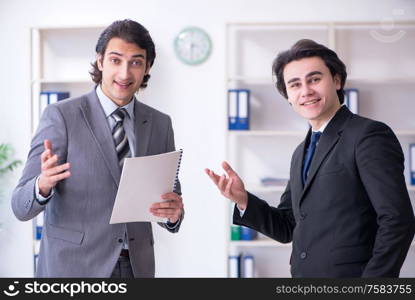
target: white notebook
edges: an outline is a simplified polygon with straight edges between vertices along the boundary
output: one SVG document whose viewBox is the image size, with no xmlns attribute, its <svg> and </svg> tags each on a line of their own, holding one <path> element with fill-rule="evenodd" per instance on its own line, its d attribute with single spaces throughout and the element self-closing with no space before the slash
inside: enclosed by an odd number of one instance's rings
<svg viewBox="0 0 415 300">
<path fill-rule="evenodd" d="M 125 158 L 119 186 L 110 220 L 110 224 L 131 222 L 165 222 L 167 219 L 154 216 L 150 213 L 149 209 L 152 204 L 156 202 L 162 202 L 161 195 L 170 192 L 174 190 L 178 180 L 178 175 L 182 154 L 182 150 L 156 155 L 130 158 Z"/>
</svg>

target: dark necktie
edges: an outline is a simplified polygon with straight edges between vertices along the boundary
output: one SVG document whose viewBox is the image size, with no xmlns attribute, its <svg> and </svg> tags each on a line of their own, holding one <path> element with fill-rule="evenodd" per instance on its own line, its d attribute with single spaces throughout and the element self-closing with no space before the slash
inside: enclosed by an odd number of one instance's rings
<svg viewBox="0 0 415 300">
<path fill-rule="evenodd" d="M 125 109 L 120 108 L 122 109 L 118 109 L 111 114 L 116 123 L 113 129 L 112 134 L 115 144 L 115 146 L 118 157 L 120 167 L 122 168 L 123 164 L 125 158 L 130 156 L 130 149 L 127 136 L 123 125 L 123 121 L 127 113 Z"/>
<path fill-rule="evenodd" d="M 305 156 L 302 174 L 303 184 L 305 184 L 307 179 L 309 170 L 311 163 L 313 157 L 315 152 L 316 146 L 321 135 L 321 132 L 312 132 L 311 138 L 310 139 L 310 143 L 307 149 L 307 152 Z"/>
</svg>

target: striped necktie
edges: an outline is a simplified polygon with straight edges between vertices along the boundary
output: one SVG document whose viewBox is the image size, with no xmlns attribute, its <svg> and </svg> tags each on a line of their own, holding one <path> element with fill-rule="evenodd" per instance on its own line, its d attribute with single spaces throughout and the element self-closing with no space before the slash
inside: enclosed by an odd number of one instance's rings
<svg viewBox="0 0 415 300">
<path fill-rule="evenodd" d="M 125 109 L 122 108 L 115 111 L 111 115 L 115 122 L 115 125 L 113 129 L 112 134 L 115 144 L 115 146 L 118 157 L 120 168 L 122 168 L 123 164 L 125 158 L 131 156 L 131 154 L 127 136 L 123 125 L 123 121 L 127 113 Z"/>
</svg>

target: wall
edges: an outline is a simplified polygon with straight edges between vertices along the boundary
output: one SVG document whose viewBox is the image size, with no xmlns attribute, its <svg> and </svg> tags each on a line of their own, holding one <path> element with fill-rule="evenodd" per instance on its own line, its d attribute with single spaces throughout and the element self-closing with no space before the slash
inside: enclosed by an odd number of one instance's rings
<svg viewBox="0 0 415 300">
<path fill-rule="evenodd" d="M 181 232 L 173 236 L 156 228 L 157 276 L 166 277 L 220 277 L 226 275 L 226 238 L 227 203 L 216 191 L 203 172 L 205 166 L 219 171 L 219 164 L 224 158 L 226 118 L 225 67 L 225 25 L 229 22 L 380 21 L 390 17 L 399 20 L 415 20 L 415 4 L 412 0 L 391 1 L 363 0 L 342 1 L 283 1 L 271 0 L 193 1 L 187 0 L 165 1 L 157 0 L 147 1 L 129 0 L 107 1 L 102 0 L 84 1 L 80 0 L 66 1 L 40 0 L 35 1 L 11 0 L 0 0 L 0 71 L 0 142 L 6 141 L 14 145 L 17 158 L 25 159 L 30 145 L 30 41 L 29 28 L 39 26 L 65 26 L 99 24 L 110 24 L 114 19 L 131 18 L 143 23 L 150 31 L 157 45 L 158 53 L 149 87 L 145 94 L 145 102 L 171 115 L 176 135 L 176 146 L 184 148 L 184 155 L 181 176 L 183 187 L 186 215 Z M 0 235 L 2 241 L 0 245 L 0 276 L 31 276 L 32 269 L 31 242 L 31 222 L 18 222 L 11 213 L 9 195 L 19 176 L 19 169 L 14 175 L 8 178 L 4 188 L 6 196 L 1 205 L 0 220 L 5 223 Z M 209 60 L 201 66 L 190 67 L 182 64 L 175 58 L 172 47 L 174 37 L 182 28 L 189 25 L 197 25 L 207 30 L 213 40 L 213 53 Z"/>
</svg>

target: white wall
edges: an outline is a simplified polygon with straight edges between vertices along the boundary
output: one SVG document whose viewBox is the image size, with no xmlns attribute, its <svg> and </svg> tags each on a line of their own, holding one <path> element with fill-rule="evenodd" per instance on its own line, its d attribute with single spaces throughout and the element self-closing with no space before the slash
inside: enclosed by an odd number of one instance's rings
<svg viewBox="0 0 415 300">
<path fill-rule="evenodd" d="M 224 158 L 226 118 L 225 65 L 225 23 L 230 22 L 357 21 L 381 21 L 388 16 L 400 20 L 415 20 L 415 2 L 410 0 L 390 1 L 366 0 L 338 1 L 327 0 L 315 1 L 300 0 L 294 1 L 260 0 L 205 1 L 185 0 L 168 1 L 154 0 L 149 1 L 129 0 L 108 1 L 100 0 L 87 1 L 83 0 L 62 1 L 50 0 L 25 1 L 21 0 L 0 0 L 0 142 L 10 142 L 16 149 L 16 157 L 25 159 L 30 144 L 30 51 L 29 28 L 37 26 L 106 25 L 117 19 L 130 18 L 137 20 L 149 29 L 156 43 L 158 54 L 149 87 L 145 94 L 146 102 L 172 116 L 177 146 L 184 148 L 184 155 L 181 176 L 183 187 L 186 215 L 181 231 L 175 236 L 156 229 L 157 276 L 200 277 L 225 276 L 227 222 L 226 201 L 220 197 L 202 171 L 206 167 L 218 169 L 220 161 Z M 31 223 L 17 222 L 11 213 L 9 195 L 19 176 L 20 169 L 3 187 L 7 194 L 1 205 L 0 221 L 5 223 L 0 234 L 0 276 L 31 276 L 32 269 L 31 242 Z M 174 37 L 182 28 L 189 25 L 201 26 L 210 34 L 213 42 L 213 53 L 209 60 L 201 66 L 190 67 L 182 64 L 175 58 L 172 47 Z M 404 15 L 393 15 L 394 9 L 402 9 Z"/>
</svg>

